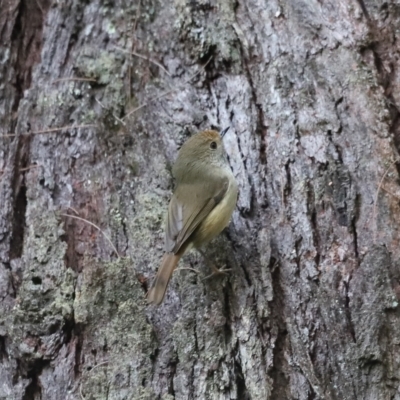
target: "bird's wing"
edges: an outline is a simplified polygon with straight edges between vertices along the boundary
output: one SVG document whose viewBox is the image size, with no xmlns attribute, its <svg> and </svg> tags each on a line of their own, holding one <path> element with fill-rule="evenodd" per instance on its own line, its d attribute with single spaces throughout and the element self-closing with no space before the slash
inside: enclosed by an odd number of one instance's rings
<svg viewBox="0 0 400 400">
<path fill-rule="evenodd" d="M 171 199 L 169 206 L 166 229 L 166 248 L 167 252 L 172 252 L 176 254 L 182 246 L 194 231 L 213 209 L 224 197 L 229 185 L 229 180 L 225 177 L 213 182 L 206 182 L 203 184 L 180 184 Z"/>
</svg>

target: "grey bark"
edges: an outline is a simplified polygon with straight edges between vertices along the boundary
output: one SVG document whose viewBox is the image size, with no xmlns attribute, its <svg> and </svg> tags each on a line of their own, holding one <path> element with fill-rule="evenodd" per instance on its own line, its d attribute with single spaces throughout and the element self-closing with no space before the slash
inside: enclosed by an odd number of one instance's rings
<svg viewBox="0 0 400 400">
<path fill-rule="evenodd" d="M 0 399 L 31 400 L 46 399 L 321 399 L 400 400 L 400 368 L 399 179 L 399 42 L 400 4 L 395 1 L 223 1 L 108 1 L 2 0 L 0 10 Z M 228 229 L 205 250 L 217 266 L 232 268 L 227 276 L 203 281 L 208 271 L 203 258 L 193 252 L 182 260 L 180 271 L 175 272 L 162 307 L 146 306 L 144 295 L 162 257 L 164 218 L 173 185 L 170 169 L 179 147 L 190 134 L 206 128 L 222 128 L 232 126 L 224 139 L 230 163 L 240 187 L 238 205 Z"/>
</svg>

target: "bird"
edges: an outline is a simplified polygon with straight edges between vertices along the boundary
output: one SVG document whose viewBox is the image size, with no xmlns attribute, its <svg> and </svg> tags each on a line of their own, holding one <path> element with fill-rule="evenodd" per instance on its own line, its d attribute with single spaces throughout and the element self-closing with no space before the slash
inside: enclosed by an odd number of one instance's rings
<svg viewBox="0 0 400 400">
<path fill-rule="evenodd" d="M 238 186 L 228 162 L 222 140 L 229 127 L 220 132 L 213 130 L 205 130 L 190 137 L 182 146 L 172 169 L 172 174 L 176 181 L 175 189 L 170 201 L 166 220 L 165 235 L 165 252 L 160 266 L 147 294 L 148 303 L 158 305 L 163 301 L 169 281 L 182 256 L 194 248 L 199 249 L 219 234 L 229 223 L 237 202 L 238 192 Z"/>
</svg>

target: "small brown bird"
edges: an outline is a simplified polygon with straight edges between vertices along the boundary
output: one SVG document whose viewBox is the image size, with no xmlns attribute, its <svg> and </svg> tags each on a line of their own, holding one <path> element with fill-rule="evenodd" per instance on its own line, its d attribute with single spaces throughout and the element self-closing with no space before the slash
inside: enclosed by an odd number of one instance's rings
<svg viewBox="0 0 400 400">
<path fill-rule="evenodd" d="M 147 297 L 149 303 L 160 304 L 163 300 L 171 276 L 181 257 L 192 248 L 199 248 L 214 238 L 228 225 L 237 201 L 238 191 L 238 186 L 226 158 L 226 154 L 222 142 L 222 138 L 229 128 L 220 133 L 213 130 L 207 130 L 194 135 L 186 141 L 180 150 L 172 171 L 176 182 L 176 189 L 170 201 L 166 224 L 166 250 L 161 265 L 149 291 Z"/>
</svg>

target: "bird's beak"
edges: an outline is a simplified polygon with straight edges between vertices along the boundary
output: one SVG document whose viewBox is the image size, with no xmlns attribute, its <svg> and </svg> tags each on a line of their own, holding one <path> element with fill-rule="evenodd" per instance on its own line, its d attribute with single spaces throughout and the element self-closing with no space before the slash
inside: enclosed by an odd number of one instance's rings
<svg viewBox="0 0 400 400">
<path fill-rule="evenodd" d="M 230 126 L 226 127 L 228 128 L 223 129 L 220 133 L 221 138 L 225 137 L 224 136 L 230 128 Z"/>
</svg>

